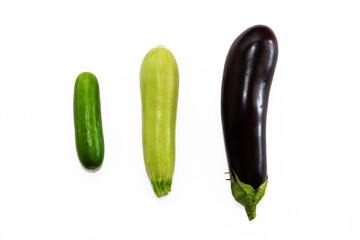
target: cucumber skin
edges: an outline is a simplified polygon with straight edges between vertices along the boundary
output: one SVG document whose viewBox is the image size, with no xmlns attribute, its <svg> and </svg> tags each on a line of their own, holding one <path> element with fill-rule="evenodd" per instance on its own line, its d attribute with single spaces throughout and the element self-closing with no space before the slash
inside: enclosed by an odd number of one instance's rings
<svg viewBox="0 0 360 240">
<path fill-rule="evenodd" d="M 176 118 L 178 97 L 179 75 L 177 63 L 172 53 L 166 47 L 156 47 L 149 51 L 142 62 L 140 74 L 140 82 L 142 106 L 142 120 L 143 150 L 146 170 L 157 196 L 160 197 L 170 191 L 175 164 L 175 136 Z"/>
<path fill-rule="evenodd" d="M 104 143 L 102 127 L 100 97 L 98 79 L 91 73 L 83 72 L 77 77 L 74 90 L 74 117 L 75 135 L 77 154 L 80 161 L 83 166 L 88 169 L 96 169 L 101 166 L 104 156 Z"/>
</svg>

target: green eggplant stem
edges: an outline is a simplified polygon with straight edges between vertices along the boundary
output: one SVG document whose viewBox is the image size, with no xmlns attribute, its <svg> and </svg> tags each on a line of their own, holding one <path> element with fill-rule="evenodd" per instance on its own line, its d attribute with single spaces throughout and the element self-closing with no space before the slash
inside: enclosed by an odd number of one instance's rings
<svg viewBox="0 0 360 240">
<path fill-rule="evenodd" d="M 235 172 L 230 174 L 231 180 L 231 187 L 232 193 L 236 201 L 238 202 L 245 207 L 246 212 L 248 216 L 249 221 L 253 220 L 256 216 L 256 206 L 262 198 L 264 196 L 268 181 L 268 178 L 266 178 L 265 182 L 256 189 L 254 189 L 251 185 L 241 182 Z"/>
</svg>

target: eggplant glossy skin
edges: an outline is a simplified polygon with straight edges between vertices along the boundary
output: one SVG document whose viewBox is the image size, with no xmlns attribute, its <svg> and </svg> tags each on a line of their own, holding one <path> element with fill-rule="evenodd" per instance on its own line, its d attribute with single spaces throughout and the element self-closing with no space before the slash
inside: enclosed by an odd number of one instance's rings
<svg viewBox="0 0 360 240">
<path fill-rule="evenodd" d="M 230 173 L 235 173 L 242 182 L 250 185 L 256 190 L 267 178 L 266 145 L 266 121 L 269 93 L 276 65 L 278 53 L 278 47 L 277 40 L 271 29 L 265 26 L 259 25 L 249 28 L 244 32 L 233 42 L 226 59 L 223 77 L 221 103 L 221 111 L 225 144 Z"/>
</svg>

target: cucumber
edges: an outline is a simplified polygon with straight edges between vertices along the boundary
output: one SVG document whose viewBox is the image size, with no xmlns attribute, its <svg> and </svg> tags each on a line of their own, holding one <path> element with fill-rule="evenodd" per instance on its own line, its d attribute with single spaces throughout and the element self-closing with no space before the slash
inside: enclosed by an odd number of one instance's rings
<svg viewBox="0 0 360 240">
<path fill-rule="evenodd" d="M 160 197 L 167 194 L 171 189 L 172 179 L 174 171 L 175 161 L 175 130 L 178 95 L 179 75 L 177 63 L 172 53 L 165 47 L 160 46 L 150 50 L 145 57 L 141 65 L 140 80 L 142 107 L 143 152 L 146 169 L 156 195 Z"/>
<path fill-rule="evenodd" d="M 102 164 L 104 156 L 104 143 L 102 127 L 101 112 L 99 86 L 97 78 L 92 73 L 84 72 L 77 77 L 74 90 L 74 101 L 73 105 L 74 111 L 74 117 L 75 135 L 77 154 L 80 161 L 83 166 L 88 169 L 98 169 Z"/>
</svg>

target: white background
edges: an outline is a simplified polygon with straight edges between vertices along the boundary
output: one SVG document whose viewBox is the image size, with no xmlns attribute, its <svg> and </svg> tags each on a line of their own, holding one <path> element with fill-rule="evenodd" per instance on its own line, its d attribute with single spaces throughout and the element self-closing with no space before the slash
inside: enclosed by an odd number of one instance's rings
<svg viewBox="0 0 360 240">
<path fill-rule="evenodd" d="M 0 240 L 25 239 L 95 239 L 340 239 L 359 239 L 360 199 L 359 189 L 360 165 L 360 94 L 359 62 L 360 48 L 360 4 L 356 1 L 196 1 L 107 1 L 0 0 Z M 244 208 L 233 199 L 226 174 L 227 166 L 220 118 L 220 92 L 224 62 L 230 45 L 241 32 L 256 24 L 265 24 L 273 29 L 279 41 L 279 57 L 271 91 L 268 113 L 268 164 L 269 184 L 264 198 L 258 206 L 256 219 L 249 223 Z M 168 196 L 157 199 L 148 180 L 143 162 L 141 138 L 141 109 L 139 79 L 140 64 L 147 51 L 161 43 L 172 51 L 179 65 L 180 81 L 177 126 L 176 165 L 172 191 Z M 73 123 L 73 88 L 77 74 L 88 70 L 96 75 L 100 84 L 105 150 L 104 164 L 98 172 L 92 173 L 83 169 L 76 156 Z"/>
</svg>

